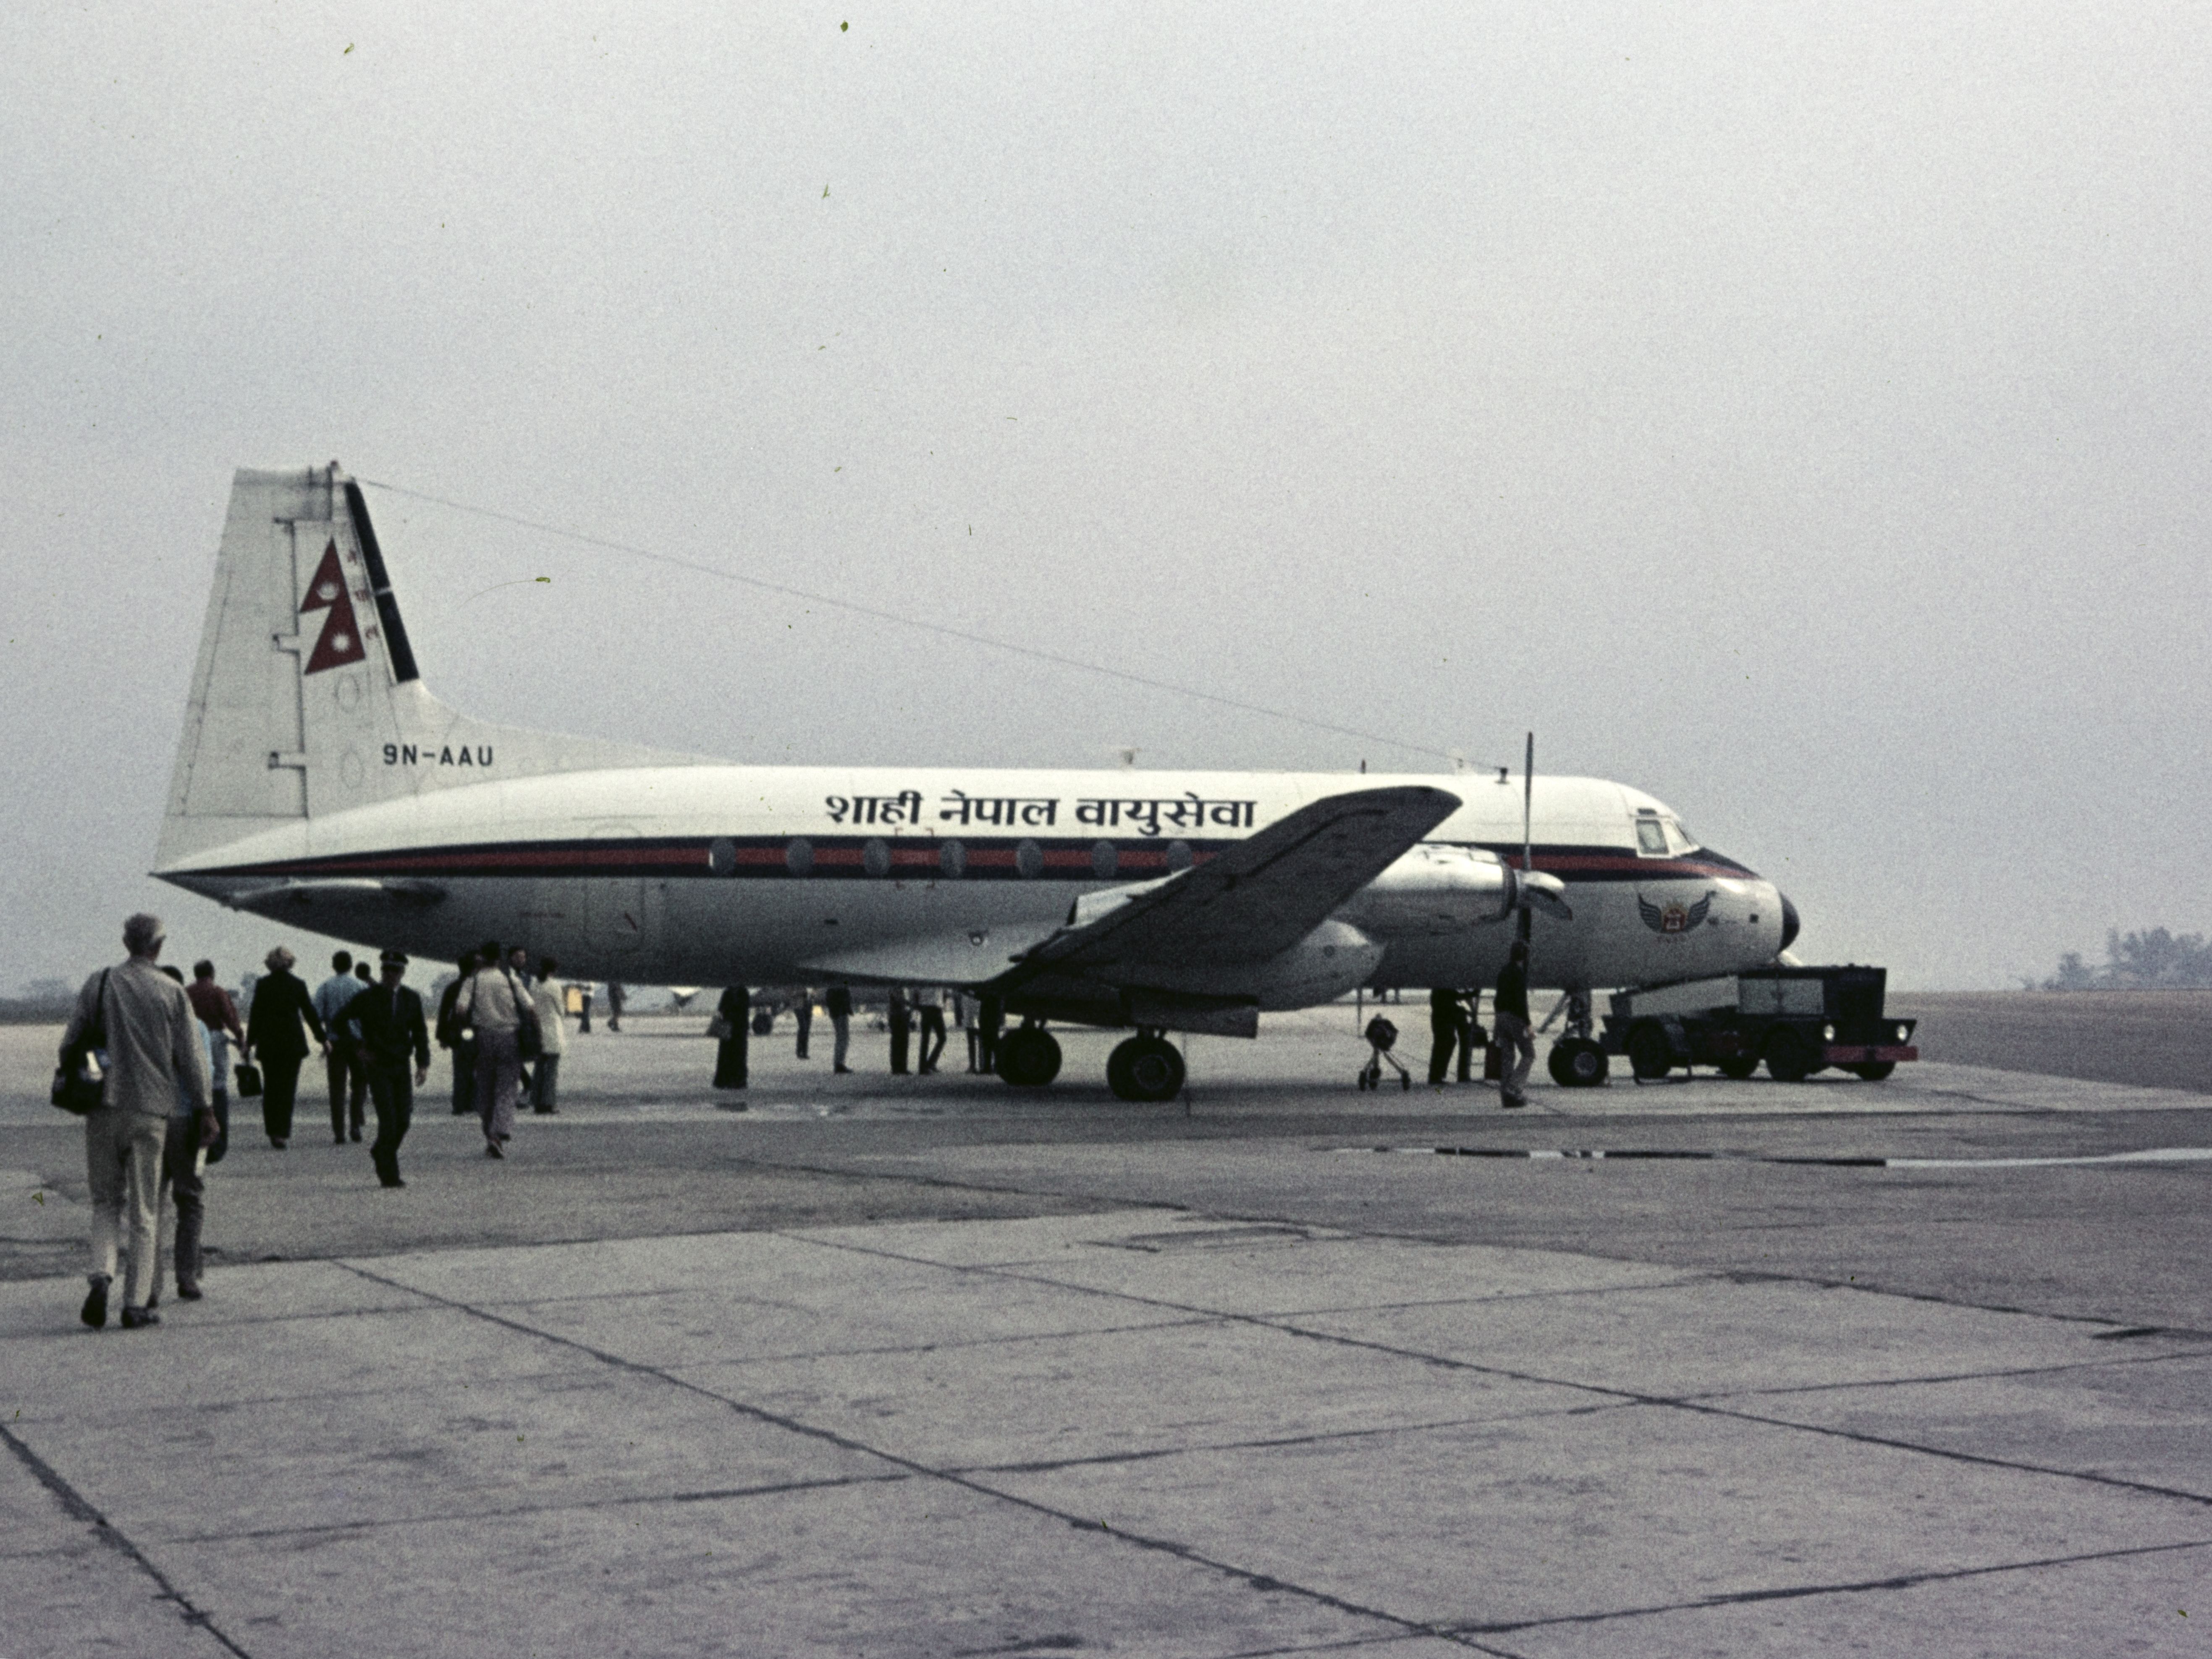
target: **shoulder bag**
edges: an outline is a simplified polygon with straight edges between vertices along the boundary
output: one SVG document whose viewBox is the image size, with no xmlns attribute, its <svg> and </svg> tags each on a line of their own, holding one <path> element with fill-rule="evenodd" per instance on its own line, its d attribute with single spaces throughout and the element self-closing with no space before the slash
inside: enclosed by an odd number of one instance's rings
<svg viewBox="0 0 2212 1659">
<path fill-rule="evenodd" d="M 53 1106 L 82 1117 L 100 1108 L 104 1101 L 105 1078 L 91 1057 L 93 1050 L 106 1048 L 107 1041 L 105 1018 L 105 997 L 110 969 L 103 969 L 95 999 L 95 1014 L 55 1072 L 50 1096 Z"/>
<path fill-rule="evenodd" d="M 530 998 L 520 991 L 510 972 L 502 967 L 502 971 L 515 1002 L 518 1019 L 517 1036 L 518 1055 L 523 1061 L 537 1060 L 543 1054 L 543 1032 L 534 1005 Z"/>
</svg>

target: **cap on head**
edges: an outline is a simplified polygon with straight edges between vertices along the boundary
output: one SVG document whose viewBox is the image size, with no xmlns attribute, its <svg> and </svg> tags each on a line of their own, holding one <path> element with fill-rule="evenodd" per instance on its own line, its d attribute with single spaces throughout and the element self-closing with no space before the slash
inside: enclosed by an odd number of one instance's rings
<svg viewBox="0 0 2212 1659">
<path fill-rule="evenodd" d="M 146 913 L 136 913 L 125 920 L 123 930 L 123 939 L 127 950 L 134 955 L 145 955 L 163 941 L 165 935 L 164 925 L 157 916 Z"/>
<path fill-rule="evenodd" d="M 393 949 L 386 949 L 380 953 L 380 961 L 382 967 L 388 969 L 395 968 L 404 969 L 408 966 L 410 959 L 404 952 Z"/>
<path fill-rule="evenodd" d="M 264 965 L 272 971 L 283 971 L 293 966 L 296 959 L 289 950 L 280 945 L 270 951 L 264 958 Z"/>
</svg>

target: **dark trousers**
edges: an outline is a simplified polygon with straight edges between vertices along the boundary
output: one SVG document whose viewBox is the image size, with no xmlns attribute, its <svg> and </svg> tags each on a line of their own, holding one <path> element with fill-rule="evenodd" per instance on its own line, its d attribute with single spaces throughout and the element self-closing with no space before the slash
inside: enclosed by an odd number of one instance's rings
<svg viewBox="0 0 2212 1659">
<path fill-rule="evenodd" d="M 1464 1026 L 1458 1022 L 1443 1023 L 1432 1022 L 1432 1046 L 1429 1066 L 1428 1081 L 1433 1085 L 1445 1082 L 1456 1049 L 1461 1056 L 1461 1077 L 1465 1081 L 1468 1063 Z"/>
<path fill-rule="evenodd" d="M 198 1164 L 200 1147 L 198 1115 L 189 1119 L 170 1118 L 167 1125 L 161 1161 L 161 1182 L 172 1194 L 177 1217 L 173 1261 L 177 1283 L 181 1289 L 197 1285 L 202 1272 L 202 1235 L 204 1212 L 204 1181 Z"/>
<path fill-rule="evenodd" d="M 535 1062 L 531 1081 L 531 1098 L 533 1112 L 541 1115 L 555 1115 L 557 1108 L 557 1082 L 561 1055 L 555 1054 L 542 1054 Z"/>
<path fill-rule="evenodd" d="M 408 1060 L 404 1057 L 398 1061 L 372 1060 L 364 1068 L 377 1119 L 377 1132 L 370 1152 L 380 1180 L 387 1186 L 398 1182 L 398 1152 L 411 1123 L 412 1079 Z"/>
<path fill-rule="evenodd" d="M 893 1074 L 908 1074 L 911 1025 L 910 1018 L 902 1012 L 892 1016 L 890 1021 L 890 1069 Z"/>
<path fill-rule="evenodd" d="M 304 1054 L 264 1054 L 259 1057 L 264 1078 L 262 1108 L 265 1131 L 272 1139 L 288 1139 L 291 1133 L 299 1073 L 306 1058 Z"/>
<path fill-rule="evenodd" d="M 365 1121 L 366 1073 L 362 1060 L 335 1042 L 326 1059 L 326 1073 L 329 1084 L 331 1126 L 335 1139 L 345 1139 L 349 1121 L 354 1139 L 359 1139 Z"/>
<path fill-rule="evenodd" d="M 979 1033 L 972 1024 L 963 1029 L 967 1051 L 967 1071 L 971 1073 L 978 1072 Z"/>
<path fill-rule="evenodd" d="M 994 1073 L 997 1049 L 1004 1019 L 1003 1007 L 997 998 L 986 997 L 982 1001 L 979 1016 L 978 1039 L 978 1070 L 985 1074 Z"/>
<path fill-rule="evenodd" d="M 796 1057 L 803 1060 L 809 1057 L 809 1045 L 813 1014 L 813 1006 L 810 997 L 802 1000 L 796 1011 L 797 1029 L 796 1047 Z"/>
<path fill-rule="evenodd" d="M 920 1012 L 921 1033 L 919 1068 L 924 1074 L 938 1070 L 938 1062 L 948 1037 L 942 1009 L 926 1006 Z"/>
<path fill-rule="evenodd" d="M 476 1089 L 475 1079 L 477 1044 L 473 1038 L 454 1044 L 451 1051 L 453 1071 L 452 1097 L 453 1115 L 473 1115 L 476 1111 Z"/>
</svg>

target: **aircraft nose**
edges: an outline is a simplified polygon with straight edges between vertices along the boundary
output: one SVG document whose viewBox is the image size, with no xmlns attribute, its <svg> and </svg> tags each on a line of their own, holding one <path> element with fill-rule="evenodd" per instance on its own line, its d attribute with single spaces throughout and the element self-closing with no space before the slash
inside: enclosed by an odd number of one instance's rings
<svg viewBox="0 0 2212 1659">
<path fill-rule="evenodd" d="M 1801 917 L 1793 902 L 1785 896 L 1777 896 L 1780 897 L 1783 920 L 1783 927 L 1780 949 L 1786 951 L 1799 935 L 1802 925 Z"/>
</svg>

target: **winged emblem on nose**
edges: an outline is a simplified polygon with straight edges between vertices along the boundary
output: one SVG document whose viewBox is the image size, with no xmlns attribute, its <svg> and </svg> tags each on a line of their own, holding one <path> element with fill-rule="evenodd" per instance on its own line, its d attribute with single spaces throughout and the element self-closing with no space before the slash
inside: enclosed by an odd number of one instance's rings
<svg viewBox="0 0 2212 1659">
<path fill-rule="evenodd" d="M 1664 935 L 1685 933 L 1702 925 L 1709 915 L 1714 895 L 1711 891 L 1690 905 L 1671 902 L 1662 907 L 1638 895 L 1638 902 L 1639 914 L 1644 924 L 1655 933 Z"/>
</svg>

